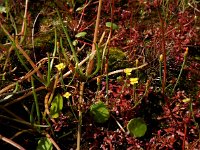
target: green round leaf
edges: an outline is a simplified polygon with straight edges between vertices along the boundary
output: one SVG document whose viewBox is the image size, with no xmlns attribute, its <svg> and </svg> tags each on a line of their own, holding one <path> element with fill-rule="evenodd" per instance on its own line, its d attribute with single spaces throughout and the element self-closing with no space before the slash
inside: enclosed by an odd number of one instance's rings
<svg viewBox="0 0 200 150">
<path fill-rule="evenodd" d="M 140 137 L 144 136 L 147 130 L 147 126 L 145 122 L 142 118 L 134 118 L 132 119 L 131 119 L 127 125 L 127 128 L 131 135 L 132 136 L 136 137 Z"/>
<path fill-rule="evenodd" d="M 50 140 L 49 139 L 45 137 L 46 138 L 42 138 L 38 141 L 38 145 L 36 150 L 52 150 L 53 148 L 53 146 Z"/>
<path fill-rule="evenodd" d="M 119 29 L 118 28 L 118 26 L 114 23 L 110 22 L 106 22 L 106 27 L 107 27 L 111 28 L 111 26 L 113 30 Z"/>
<path fill-rule="evenodd" d="M 85 37 L 85 35 L 88 33 L 84 32 L 81 32 L 75 35 L 76 38 Z"/>
<path fill-rule="evenodd" d="M 63 105 L 63 97 L 59 94 L 57 95 L 56 96 L 53 100 L 51 104 L 50 110 L 50 114 L 52 118 L 58 118 L 61 111 L 62 111 Z"/>
<path fill-rule="evenodd" d="M 98 103 L 91 105 L 90 109 L 90 113 L 93 117 L 95 121 L 99 123 L 103 123 L 107 121 L 109 119 L 110 115 L 110 114 L 109 110 L 103 102 L 99 101 Z"/>
</svg>

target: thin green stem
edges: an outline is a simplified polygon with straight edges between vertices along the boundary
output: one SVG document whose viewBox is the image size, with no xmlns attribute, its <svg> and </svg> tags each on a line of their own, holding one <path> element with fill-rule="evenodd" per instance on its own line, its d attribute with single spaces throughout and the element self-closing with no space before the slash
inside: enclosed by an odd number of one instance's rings
<svg viewBox="0 0 200 150">
<path fill-rule="evenodd" d="M 7 35 L 13 46 L 17 48 L 20 52 L 21 54 L 22 52 L 22 54 L 30 64 L 33 68 L 33 69 L 37 67 L 36 66 L 34 62 L 33 62 L 29 56 L 21 47 L 18 43 L 18 41 L 13 38 L 5 28 L 2 24 L 0 20 L 0 26 L 6 35 Z M 37 70 L 38 77 L 41 79 L 39 80 L 40 82 L 43 81 L 43 77 L 39 70 Z"/>
<path fill-rule="evenodd" d="M 50 59 L 49 53 L 47 53 L 48 60 L 48 64 L 47 77 L 47 82 L 46 86 L 48 87 L 50 83 L 51 77 L 51 72 Z"/>
<path fill-rule="evenodd" d="M 171 96 L 173 94 L 176 88 L 177 84 L 178 84 L 182 73 L 186 62 L 186 59 L 187 55 L 184 55 L 184 59 L 182 64 L 181 69 L 176 82 L 172 91 Z"/>
<path fill-rule="evenodd" d="M 163 62 L 159 61 L 159 73 L 161 85 L 162 85 L 162 63 Z M 167 88 L 167 87 L 166 86 L 166 88 Z"/>
<path fill-rule="evenodd" d="M 54 61 L 57 50 L 57 31 L 55 27 L 55 36 L 54 41 L 55 39 L 54 48 L 53 55 L 52 59 L 50 63 L 50 73 L 51 73 L 53 66 Z"/>
<path fill-rule="evenodd" d="M 109 78 L 107 73 L 106 75 L 106 97 L 105 95 L 106 100 L 106 104 L 108 104 L 108 97 L 109 91 L 108 93 L 109 89 Z"/>
<path fill-rule="evenodd" d="M 139 69 L 136 69 L 136 75 L 138 79 L 139 77 Z M 136 68 L 138 68 L 138 63 L 139 63 L 138 59 L 136 59 Z"/>
<path fill-rule="evenodd" d="M 32 76 L 31 78 L 32 90 L 34 98 L 35 106 L 37 117 L 37 123 L 40 124 L 40 118 L 41 120 L 40 113 L 40 112 L 38 100 L 35 89 L 34 80 Z"/>
<path fill-rule="evenodd" d="M 59 17 L 59 20 L 62 26 L 63 30 L 65 34 L 70 47 L 73 54 L 74 59 L 77 64 L 79 63 L 79 61 L 76 54 L 74 47 L 70 38 L 67 27 L 65 27 L 61 18 L 60 11 L 59 13 L 58 9 L 56 9 L 58 17 Z"/>
<path fill-rule="evenodd" d="M 67 57 L 66 52 L 63 46 L 62 37 L 60 37 L 60 42 L 61 52 L 64 57 L 65 60 L 68 66 L 69 62 L 70 64 L 70 59 Z"/>
<path fill-rule="evenodd" d="M 198 121 L 197 123 L 194 115 L 194 114 L 192 102 L 192 99 L 190 102 L 190 112 L 192 116 L 192 118 L 194 122 L 199 134 L 199 139 L 200 137 L 200 133 Z"/>
<path fill-rule="evenodd" d="M 78 108 L 79 114 L 78 128 L 77 135 L 77 149 L 75 150 L 80 150 L 81 149 L 80 145 L 81 139 L 81 133 L 82 119 L 82 112 L 81 108 L 83 101 L 83 96 L 84 84 L 86 83 L 82 82 L 81 82 L 80 86 L 80 90 L 79 93 L 80 91 L 79 95 L 80 93 L 79 102 Z"/>
<path fill-rule="evenodd" d="M 31 108 L 30 114 L 29 119 L 30 117 L 30 123 L 33 125 L 35 121 L 34 120 L 34 113 L 35 107 L 35 103 L 33 101 Z"/>
</svg>

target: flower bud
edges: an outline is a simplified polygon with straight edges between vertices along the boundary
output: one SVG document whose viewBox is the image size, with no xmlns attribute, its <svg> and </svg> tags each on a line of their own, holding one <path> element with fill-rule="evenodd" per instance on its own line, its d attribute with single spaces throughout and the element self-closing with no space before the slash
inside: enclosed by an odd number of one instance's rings
<svg viewBox="0 0 200 150">
<path fill-rule="evenodd" d="M 159 58 L 159 61 L 162 62 L 163 60 L 163 54 L 161 54 Z"/>
<path fill-rule="evenodd" d="M 136 59 L 136 68 L 138 65 L 139 61 L 140 60 Z"/>
<path fill-rule="evenodd" d="M 188 49 L 190 48 L 187 47 L 184 53 L 184 57 L 186 57 L 188 54 Z"/>
<path fill-rule="evenodd" d="M 100 83 L 100 79 L 101 78 L 97 77 L 97 85 L 101 84 Z"/>
</svg>

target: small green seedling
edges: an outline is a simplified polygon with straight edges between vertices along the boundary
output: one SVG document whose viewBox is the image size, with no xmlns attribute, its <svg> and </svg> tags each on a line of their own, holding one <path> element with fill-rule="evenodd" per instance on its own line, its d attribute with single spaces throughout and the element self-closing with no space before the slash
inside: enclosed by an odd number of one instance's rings
<svg viewBox="0 0 200 150">
<path fill-rule="evenodd" d="M 145 122 L 142 118 L 135 118 L 131 119 L 127 125 L 127 128 L 131 136 L 133 136 L 137 138 L 137 137 L 141 137 L 144 136 L 147 130 L 147 126 Z"/>
<path fill-rule="evenodd" d="M 106 122 L 109 118 L 110 117 L 110 113 L 109 110 L 103 102 L 100 101 L 95 104 L 91 105 L 90 109 L 90 113 L 93 117 L 96 122 L 98 123 L 102 123 Z"/>
<path fill-rule="evenodd" d="M 52 150 L 53 148 L 53 146 L 51 142 L 48 138 L 44 137 L 46 138 L 42 137 L 44 138 L 40 138 L 39 142 L 38 140 L 38 145 L 36 150 Z"/>
<path fill-rule="evenodd" d="M 106 27 L 111 28 L 114 30 L 118 29 L 118 28 L 117 24 L 110 22 L 106 22 Z"/>
</svg>

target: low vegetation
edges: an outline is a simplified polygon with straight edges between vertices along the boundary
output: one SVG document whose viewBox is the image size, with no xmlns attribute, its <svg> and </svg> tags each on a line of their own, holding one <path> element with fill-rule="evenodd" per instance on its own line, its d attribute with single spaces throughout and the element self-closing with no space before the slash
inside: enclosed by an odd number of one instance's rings
<svg viewBox="0 0 200 150">
<path fill-rule="evenodd" d="M 106 1 L 100 0 L 75 0 L 45 1 L 19 0 L 15 1 L 3 0 L 0 4 L 0 137 L 0 144 L 3 149 L 35 149 L 40 150 L 65 149 L 90 150 L 103 149 L 125 149 L 129 150 L 144 149 L 186 149 L 191 150 L 200 149 L 200 132 L 199 128 L 200 118 L 200 36 L 200 5 L 198 0 L 150 0 L 110 0 Z"/>
</svg>

